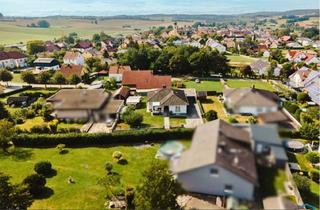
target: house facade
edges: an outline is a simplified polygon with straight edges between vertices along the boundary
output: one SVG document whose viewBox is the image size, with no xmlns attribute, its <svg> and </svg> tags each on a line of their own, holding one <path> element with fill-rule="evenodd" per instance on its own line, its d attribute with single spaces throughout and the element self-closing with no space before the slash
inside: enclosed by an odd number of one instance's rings
<svg viewBox="0 0 320 210">
<path fill-rule="evenodd" d="M 217 50 L 219 53 L 223 53 L 226 52 L 226 47 L 218 42 L 212 39 L 208 39 L 206 43 L 206 45 L 212 48 Z"/>
<path fill-rule="evenodd" d="M 186 115 L 187 113 L 188 100 L 183 90 L 174 89 L 168 88 L 164 88 L 154 91 L 148 92 L 147 103 L 147 112 L 150 112 L 154 114 L 161 114 L 180 115 Z"/>
<path fill-rule="evenodd" d="M 306 78 L 307 78 L 309 74 L 312 70 L 306 67 L 303 67 L 301 68 L 289 76 L 289 85 L 294 88 L 300 88 L 304 87 L 304 82 Z"/>
<path fill-rule="evenodd" d="M 183 152 L 180 157 L 172 159 L 171 164 L 171 168 L 176 177 L 177 181 L 181 184 L 184 189 L 190 192 L 220 196 L 232 196 L 240 199 L 253 200 L 254 196 L 254 190 L 257 183 L 257 177 L 254 154 L 251 150 L 251 145 L 249 132 L 231 125 L 221 120 L 216 120 L 197 127 L 194 133 L 190 149 Z"/>
<path fill-rule="evenodd" d="M 35 60 L 33 64 L 37 71 L 38 70 L 58 70 L 60 68 L 60 64 L 59 64 L 58 60 L 57 60 L 53 58 L 39 58 Z"/>
<path fill-rule="evenodd" d="M 255 87 L 251 88 L 239 88 L 235 89 L 231 88 L 223 91 L 224 104 L 228 112 L 232 113 L 243 114 L 248 114 L 256 116 L 261 113 L 276 112 L 281 106 L 281 101 L 279 97 L 275 94 L 265 90 L 256 89 Z"/>
<path fill-rule="evenodd" d="M 27 65 L 27 56 L 17 51 L 5 52 L 0 51 L 0 68 L 7 68 L 9 69 L 26 67 Z"/>
<path fill-rule="evenodd" d="M 81 53 L 77 52 L 66 52 L 66 53 L 63 59 L 64 64 L 70 64 L 79 65 L 83 65 L 84 63 L 84 57 Z"/>
<path fill-rule="evenodd" d="M 131 71 L 131 67 L 129 66 L 120 66 L 116 65 L 114 66 L 110 66 L 109 71 L 109 78 L 112 79 L 112 78 L 116 80 L 117 82 L 121 82 L 123 77 L 123 73 L 127 71 Z"/>
</svg>

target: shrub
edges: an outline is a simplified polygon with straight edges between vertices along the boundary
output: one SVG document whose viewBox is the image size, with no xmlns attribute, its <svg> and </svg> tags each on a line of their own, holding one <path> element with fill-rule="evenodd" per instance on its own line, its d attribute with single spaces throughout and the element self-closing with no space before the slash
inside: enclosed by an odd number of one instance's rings
<svg viewBox="0 0 320 210">
<path fill-rule="evenodd" d="M 303 93 L 299 93 L 297 96 L 297 100 L 300 102 L 305 102 L 309 100 L 309 97 L 307 93 L 301 92 Z"/>
<path fill-rule="evenodd" d="M 300 190 L 298 191 L 305 192 L 309 192 L 310 190 L 310 188 L 311 184 L 310 179 L 307 178 L 307 177 L 299 175 L 300 174 L 295 173 L 294 175 L 293 173 L 293 178 L 296 184 L 298 189 Z"/>
<path fill-rule="evenodd" d="M 58 144 L 56 148 L 59 150 L 59 154 L 62 154 L 64 152 L 65 144 Z"/>
<path fill-rule="evenodd" d="M 119 151 L 115 151 L 112 156 L 114 159 L 120 160 L 122 157 L 123 156 L 121 152 Z"/>
<path fill-rule="evenodd" d="M 237 119 L 233 117 L 229 117 L 228 120 L 229 123 L 238 123 L 238 120 Z"/>
<path fill-rule="evenodd" d="M 305 155 L 305 156 L 307 160 L 314 164 L 319 163 L 320 161 L 320 153 L 318 152 L 310 152 Z"/>
<path fill-rule="evenodd" d="M 98 133 L 94 134 L 86 133 L 77 133 L 55 134 L 21 134 L 13 136 L 12 140 L 15 146 L 24 147 L 55 147 L 59 144 L 64 144 L 68 147 L 78 146 L 101 145 L 121 144 L 128 143 L 144 143 L 145 141 L 154 142 L 160 142 L 164 140 L 170 139 L 191 139 L 193 133 L 193 129 L 181 128 L 168 130 L 160 129 L 148 129 L 132 130 L 117 132 L 117 131 L 110 133 Z"/>
<path fill-rule="evenodd" d="M 50 129 L 47 124 L 42 124 L 44 125 L 35 125 L 30 129 L 31 133 L 36 133 L 41 134 L 50 133 L 51 130 Z"/>
<path fill-rule="evenodd" d="M 34 167 L 34 169 L 37 173 L 38 174 L 45 176 L 51 175 L 50 174 L 52 171 L 52 164 L 48 161 L 42 161 L 37 163 L 36 163 Z"/>
<path fill-rule="evenodd" d="M 110 174 L 113 168 L 113 164 L 110 162 L 106 162 L 105 165 L 105 169 L 108 175 L 109 174 Z"/>
<path fill-rule="evenodd" d="M 125 123 L 129 124 L 132 127 L 136 127 L 140 125 L 141 125 L 141 124 L 143 120 L 143 115 L 139 113 L 135 112 L 128 112 L 126 111 L 123 115 L 122 117 Z"/>
<path fill-rule="evenodd" d="M 316 169 L 312 169 L 309 173 L 309 175 L 311 178 L 313 180 L 318 183 L 319 183 L 320 179 L 320 170 Z"/>
<path fill-rule="evenodd" d="M 134 203 L 133 205 L 134 195 L 134 188 L 130 187 L 127 187 L 125 191 L 126 202 L 128 207 L 128 209 L 134 209 Z"/>
<path fill-rule="evenodd" d="M 43 190 L 46 183 L 46 180 L 44 176 L 37 174 L 33 174 L 28 176 L 23 180 L 23 185 L 24 183 L 27 187 L 31 195 L 36 196 L 41 194 Z"/>
<path fill-rule="evenodd" d="M 257 118 L 253 116 L 252 116 L 248 119 L 248 123 L 252 124 L 256 124 L 257 122 Z"/>
<path fill-rule="evenodd" d="M 317 139 L 319 135 L 319 123 L 307 124 L 309 123 L 303 123 L 299 130 L 301 137 L 305 139 L 312 140 Z"/>
<path fill-rule="evenodd" d="M 206 120 L 208 121 L 212 121 L 218 119 L 218 116 L 216 111 L 214 110 L 209 110 L 209 111 L 204 114 L 206 115 L 204 115 Z"/>
</svg>

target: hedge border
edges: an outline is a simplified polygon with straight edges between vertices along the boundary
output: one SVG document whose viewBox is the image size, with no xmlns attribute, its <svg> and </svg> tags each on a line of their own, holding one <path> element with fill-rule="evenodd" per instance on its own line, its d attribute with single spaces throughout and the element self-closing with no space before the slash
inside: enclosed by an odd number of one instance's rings
<svg viewBox="0 0 320 210">
<path fill-rule="evenodd" d="M 5 97 L 13 95 L 17 93 L 23 92 L 27 90 L 32 89 L 32 86 L 23 86 L 21 87 L 23 88 L 19 89 L 9 92 L 0 94 L 0 98 L 5 98 Z"/>
<path fill-rule="evenodd" d="M 51 134 L 19 134 L 13 137 L 13 142 L 15 146 L 22 147 L 55 147 L 59 144 L 64 144 L 68 147 L 98 146 L 117 144 L 144 143 L 147 141 L 150 142 L 160 142 L 166 140 L 187 139 L 191 139 L 194 129 L 178 128 L 176 129 L 167 130 L 161 129 L 146 129 L 136 130 L 122 131 L 118 131 L 111 133 L 98 133 L 94 134 L 84 133 Z"/>
</svg>

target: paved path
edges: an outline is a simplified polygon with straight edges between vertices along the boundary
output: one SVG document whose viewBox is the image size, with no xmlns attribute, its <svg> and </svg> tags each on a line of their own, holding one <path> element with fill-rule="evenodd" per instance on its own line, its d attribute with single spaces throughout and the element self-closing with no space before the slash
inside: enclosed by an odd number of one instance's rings
<svg viewBox="0 0 320 210">
<path fill-rule="evenodd" d="M 89 130 L 88 133 L 110 133 L 112 132 L 112 128 L 111 127 L 107 127 L 106 123 L 94 123 Z"/>
<path fill-rule="evenodd" d="M 165 116 L 164 119 L 164 129 L 170 129 L 170 118 L 167 116 Z"/>
<path fill-rule="evenodd" d="M 194 128 L 198 126 L 199 125 L 203 124 L 203 120 L 201 114 L 200 108 L 199 108 L 198 104 L 193 104 L 188 107 L 188 115 L 187 115 L 185 127 L 188 128 Z"/>
</svg>

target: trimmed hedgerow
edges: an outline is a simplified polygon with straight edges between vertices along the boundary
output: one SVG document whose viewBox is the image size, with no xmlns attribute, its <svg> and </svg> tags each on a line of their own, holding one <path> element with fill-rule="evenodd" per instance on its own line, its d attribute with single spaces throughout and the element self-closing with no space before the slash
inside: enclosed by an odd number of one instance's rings
<svg viewBox="0 0 320 210">
<path fill-rule="evenodd" d="M 121 131 L 110 133 L 99 133 L 95 134 L 83 133 L 77 133 L 55 134 L 21 134 L 17 135 L 13 138 L 13 142 L 15 146 L 28 147 L 55 147 L 59 144 L 64 144 L 68 147 L 103 145 L 127 143 L 135 143 L 154 142 L 166 140 L 185 139 L 191 138 L 193 133 L 193 129 L 179 128 L 177 129 L 168 130 L 158 129 L 145 129 L 137 130 Z"/>
</svg>

